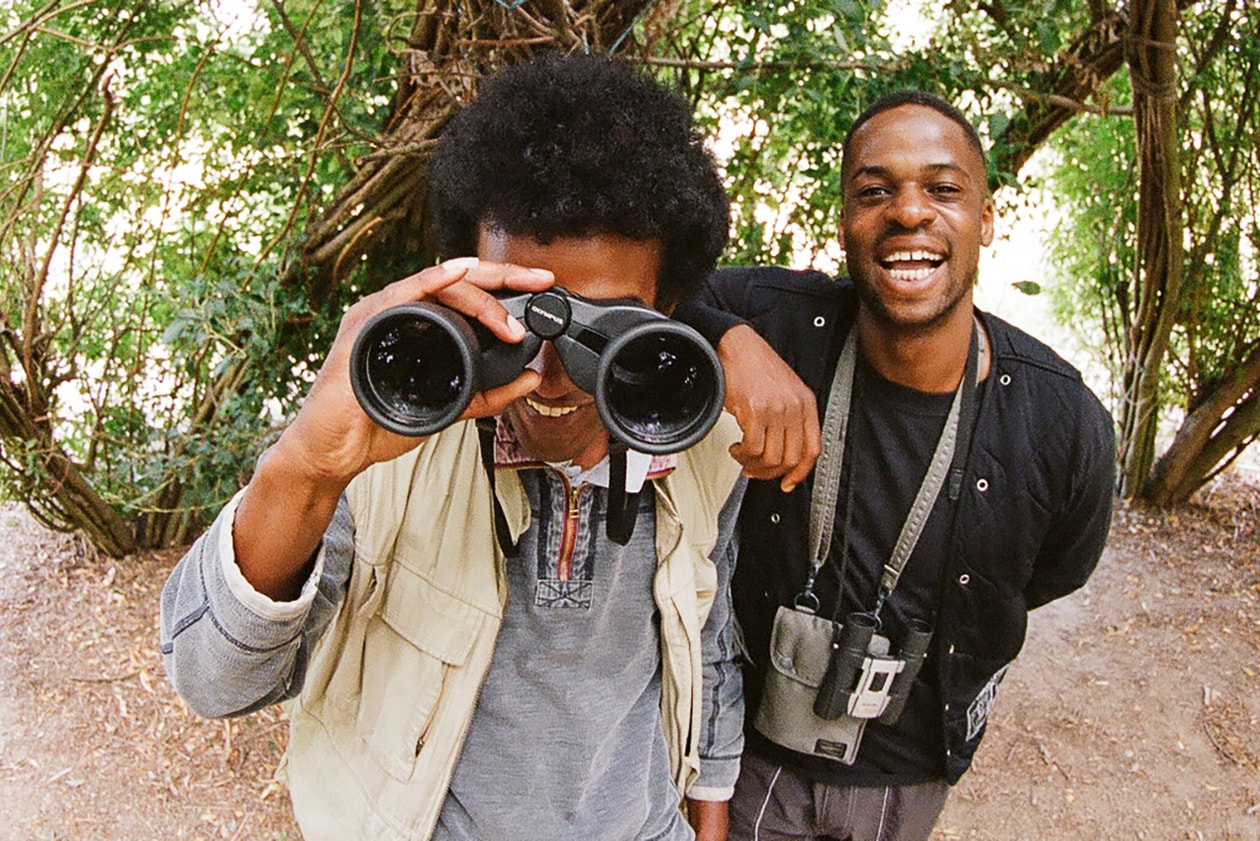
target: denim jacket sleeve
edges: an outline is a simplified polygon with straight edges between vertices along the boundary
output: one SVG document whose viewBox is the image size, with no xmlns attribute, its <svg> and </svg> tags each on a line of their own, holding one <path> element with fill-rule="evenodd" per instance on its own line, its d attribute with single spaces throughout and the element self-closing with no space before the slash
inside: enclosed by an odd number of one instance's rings
<svg viewBox="0 0 1260 841">
<path fill-rule="evenodd" d="M 704 673 L 703 718 L 700 730 L 700 773 L 687 792 L 689 798 L 697 800 L 729 800 L 738 774 L 744 739 L 743 734 L 744 704 L 730 585 L 733 574 L 737 547 L 735 524 L 746 483 L 741 477 L 720 514 L 719 539 L 710 558 L 717 567 L 717 590 L 711 610 L 702 631 L 702 649 Z"/>
<path fill-rule="evenodd" d="M 236 566 L 231 531 L 239 493 L 175 567 L 165 585 L 161 596 L 160 645 L 166 672 L 174 687 L 192 710 L 205 717 L 226 717 L 244 714 L 296 695 L 301 688 L 311 647 L 332 619 L 343 596 L 353 557 L 353 523 L 345 497 L 341 499 L 318 552 L 315 568 L 297 600 L 284 603 L 274 602 L 250 588 Z"/>
</svg>

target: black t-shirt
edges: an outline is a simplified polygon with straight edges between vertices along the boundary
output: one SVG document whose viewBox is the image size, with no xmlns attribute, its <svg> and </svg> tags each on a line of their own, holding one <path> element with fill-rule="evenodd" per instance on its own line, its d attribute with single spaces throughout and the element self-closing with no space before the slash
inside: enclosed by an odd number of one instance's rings
<svg viewBox="0 0 1260 841">
<path fill-rule="evenodd" d="M 950 410 L 954 394 L 931 394 L 909 389 L 882 378 L 863 363 L 859 366 L 839 491 L 831 554 L 815 585 L 822 604 L 820 615 L 831 616 L 835 608 L 847 506 L 851 502 L 848 559 L 844 566 L 844 591 L 837 616 L 841 621 L 848 612 L 873 610 L 884 565 L 890 560 L 899 535 L 928 468 Z M 903 785 L 944 778 L 942 728 L 933 655 L 926 658 L 905 707 L 895 726 L 869 721 L 854 765 L 794 753 L 755 736 L 768 754 L 792 753 L 795 766 L 804 774 L 819 781 L 844 785 Z M 942 489 L 897 586 L 881 611 L 882 632 L 890 638 L 893 653 L 899 649 L 906 620 L 913 618 L 932 622 L 941 590 L 941 576 L 952 518 L 946 487 Z"/>
</svg>

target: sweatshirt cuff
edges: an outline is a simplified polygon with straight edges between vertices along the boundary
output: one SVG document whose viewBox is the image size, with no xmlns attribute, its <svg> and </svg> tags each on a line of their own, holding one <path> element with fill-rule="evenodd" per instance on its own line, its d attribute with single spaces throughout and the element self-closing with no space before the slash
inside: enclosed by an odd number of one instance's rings
<svg viewBox="0 0 1260 841">
<path fill-rule="evenodd" d="M 277 601 L 257 591 L 244 576 L 237 564 L 233 539 L 233 528 L 236 510 L 245 491 L 241 489 L 221 512 L 218 538 L 218 551 L 222 576 L 231 595 L 248 611 L 264 621 L 286 623 L 304 618 L 315 599 L 324 564 L 324 545 L 322 540 L 316 552 L 314 568 L 304 584 L 298 597 L 291 601 Z"/>
<path fill-rule="evenodd" d="M 723 802 L 728 801 L 732 798 L 734 790 L 734 786 L 722 787 L 713 787 L 694 785 L 687 791 L 686 796 L 689 800 Z"/>
<path fill-rule="evenodd" d="M 693 800 L 708 801 L 725 801 L 731 799 L 740 768 L 740 757 L 736 755 L 728 758 L 715 758 L 701 757 L 699 775 L 686 791 L 686 797 Z"/>
</svg>

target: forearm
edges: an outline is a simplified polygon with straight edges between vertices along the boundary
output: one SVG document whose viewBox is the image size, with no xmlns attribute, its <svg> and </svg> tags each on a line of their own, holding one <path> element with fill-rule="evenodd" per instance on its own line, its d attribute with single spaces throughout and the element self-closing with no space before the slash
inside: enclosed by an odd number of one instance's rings
<svg viewBox="0 0 1260 841">
<path fill-rule="evenodd" d="M 727 801 L 703 801 L 687 799 L 687 812 L 688 822 L 696 833 L 696 841 L 725 841 L 729 831 L 729 810 Z"/>
<path fill-rule="evenodd" d="M 343 593 L 353 555 L 353 527 L 348 508 L 343 506 L 329 529 L 322 552 L 317 554 L 321 574 L 311 576 L 296 601 L 277 603 L 252 590 L 237 568 L 232 547 L 231 526 L 238 500 L 233 500 L 178 564 L 162 590 L 160 625 L 161 645 L 166 674 L 193 711 L 211 718 L 243 713 L 290 696 L 301 686 L 308 650 L 330 620 Z"/>
<path fill-rule="evenodd" d="M 737 777 L 743 745 L 744 704 L 730 585 L 733 575 L 737 546 L 734 536 L 735 520 L 743 494 L 744 484 L 742 480 L 725 505 L 719 519 L 720 532 L 723 536 L 711 557 L 716 566 L 717 586 L 712 606 L 702 631 L 702 652 L 704 683 L 699 741 L 700 773 L 687 792 L 689 798 L 705 801 L 723 801 L 730 798 Z"/>
<path fill-rule="evenodd" d="M 342 478 L 314 476 L 286 452 L 284 436 L 264 454 L 237 508 L 232 533 L 236 561 L 243 576 L 256 591 L 276 601 L 290 601 L 296 598 L 314 565 L 314 558 L 348 481 Z"/>
</svg>

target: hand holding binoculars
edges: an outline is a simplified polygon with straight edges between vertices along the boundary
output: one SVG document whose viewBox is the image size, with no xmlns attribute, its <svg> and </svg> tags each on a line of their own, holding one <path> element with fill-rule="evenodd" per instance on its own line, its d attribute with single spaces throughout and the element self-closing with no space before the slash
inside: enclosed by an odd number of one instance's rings
<svg viewBox="0 0 1260 841">
<path fill-rule="evenodd" d="M 497 300 L 526 327 L 526 339 L 516 344 L 500 341 L 480 324 L 445 306 L 428 302 L 404 304 L 381 311 L 364 325 L 351 351 L 350 374 L 354 394 L 368 416 L 380 426 L 407 437 L 431 435 L 460 419 L 475 394 L 512 382 L 535 357 L 544 341 L 551 341 L 573 384 L 593 395 L 600 418 L 612 436 L 636 451 L 660 455 L 684 450 L 703 438 L 720 417 L 724 398 L 724 376 L 714 349 L 694 330 L 633 299 L 589 300 L 557 286 L 541 292 L 500 294 Z"/>
</svg>

